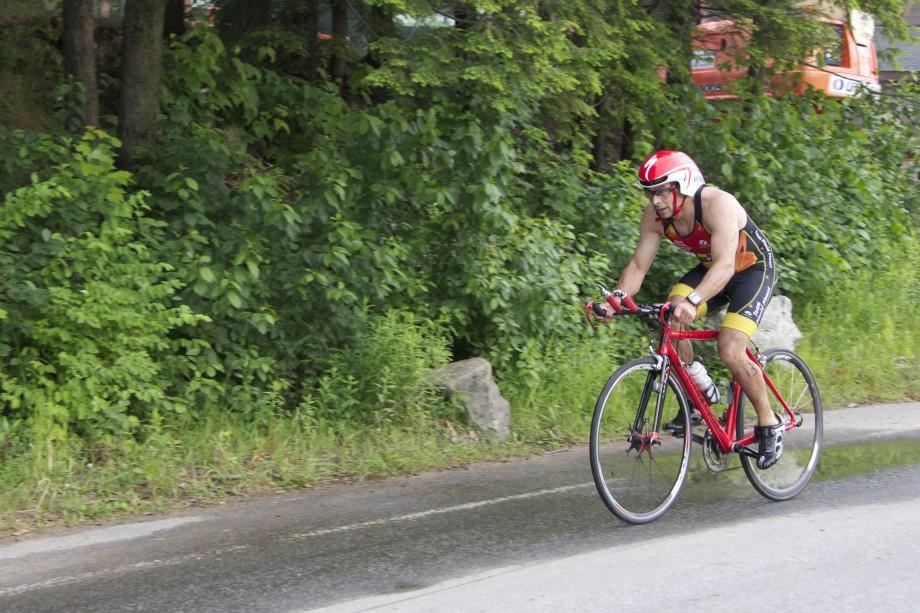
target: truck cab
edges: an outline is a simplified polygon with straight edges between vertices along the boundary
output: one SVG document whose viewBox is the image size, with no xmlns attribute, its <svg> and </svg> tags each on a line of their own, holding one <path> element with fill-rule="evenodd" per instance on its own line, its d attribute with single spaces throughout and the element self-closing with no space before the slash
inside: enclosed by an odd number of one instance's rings
<svg viewBox="0 0 920 613">
<path fill-rule="evenodd" d="M 834 28 L 838 43 L 821 52 L 820 60 L 816 57 L 791 71 L 771 74 L 767 94 L 802 93 L 809 88 L 814 88 L 833 98 L 852 96 L 866 89 L 876 92 L 880 89 L 877 55 L 873 40 L 874 22 L 867 13 L 851 10 L 848 15 L 837 15 L 820 20 Z M 739 64 L 737 60 L 743 57 L 748 32 L 736 22 L 728 20 L 702 22 L 694 35 L 694 55 L 691 67 L 692 81 L 703 91 L 706 98 L 713 100 L 736 98 L 728 85 L 747 74 L 747 67 Z"/>
</svg>

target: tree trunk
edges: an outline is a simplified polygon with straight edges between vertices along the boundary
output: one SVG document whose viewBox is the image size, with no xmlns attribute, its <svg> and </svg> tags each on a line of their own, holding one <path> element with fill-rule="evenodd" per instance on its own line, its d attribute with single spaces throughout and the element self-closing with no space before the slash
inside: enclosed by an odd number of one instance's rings
<svg viewBox="0 0 920 613">
<path fill-rule="evenodd" d="M 99 125 L 99 110 L 96 72 L 95 45 L 94 38 L 95 20 L 93 16 L 93 0 L 64 0 L 62 9 L 62 38 L 65 68 L 83 88 L 85 98 L 81 111 L 81 126 Z"/>
<path fill-rule="evenodd" d="M 345 65 L 345 54 L 347 47 L 348 25 L 348 5 L 346 0 L 332 0 L 332 17 L 333 51 L 330 58 L 330 73 L 331 77 L 334 82 L 340 82 L 344 79 Z"/>
<path fill-rule="evenodd" d="M 159 92 L 162 60 L 161 51 L 164 24 L 165 0 L 127 0 L 124 21 L 124 40 L 119 108 L 118 135 L 122 142 L 118 165 L 123 168 L 133 168 L 136 146 L 149 142 L 155 131 L 157 115 L 159 110 Z"/>
<path fill-rule="evenodd" d="M 607 168 L 609 162 L 607 153 L 609 134 L 608 123 L 610 119 L 605 112 L 607 106 L 608 106 L 604 90 L 601 93 L 601 100 L 597 110 L 597 129 L 593 139 L 593 145 L 592 150 L 594 161 L 593 167 L 595 171 L 602 172 Z M 588 102 L 593 105 L 597 104 L 596 96 L 592 94 Z"/>
<path fill-rule="evenodd" d="M 182 36 L 185 32 L 185 22 L 186 0 L 167 0 L 164 19 L 164 36 L 168 37 L 171 35 Z"/>
<path fill-rule="evenodd" d="M 320 14 L 319 2 L 309 2 L 306 15 L 305 30 L 307 38 L 308 57 L 307 64 L 307 80 L 313 80 L 317 78 L 321 64 L 319 38 L 320 32 L 319 20 Z"/>
<path fill-rule="evenodd" d="M 632 158 L 635 152 L 633 150 L 633 140 L 634 130 L 632 124 L 629 120 L 624 118 L 622 121 L 619 133 L 619 143 L 618 156 L 610 162 L 615 163 L 621 160 L 627 160 Z"/>
</svg>

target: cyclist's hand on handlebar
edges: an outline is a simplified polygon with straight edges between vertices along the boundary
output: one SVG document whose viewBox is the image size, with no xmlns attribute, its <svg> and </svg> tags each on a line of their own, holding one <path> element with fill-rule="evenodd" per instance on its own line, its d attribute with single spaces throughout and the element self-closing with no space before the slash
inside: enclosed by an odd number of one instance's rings
<svg viewBox="0 0 920 613">
<path fill-rule="evenodd" d="M 612 318 L 614 314 L 622 312 L 624 307 L 635 313 L 639 313 L 639 307 L 629 295 L 622 290 L 618 289 L 610 291 L 601 284 L 597 284 L 597 287 L 601 292 L 603 296 L 603 301 L 590 300 L 585 307 L 584 312 L 589 324 L 593 325 L 592 316 L 606 323 Z"/>
<path fill-rule="evenodd" d="M 697 308 L 687 301 L 682 301 L 673 308 L 671 314 L 671 319 L 681 324 L 686 325 L 692 324 L 696 317 L 697 313 Z"/>
<path fill-rule="evenodd" d="M 590 318 L 591 315 L 605 323 L 610 321 L 609 320 L 614 316 L 614 311 L 612 307 L 605 303 L 592 300 L 587 303 L 585 310 L 585 314 Z"/>
</svg>

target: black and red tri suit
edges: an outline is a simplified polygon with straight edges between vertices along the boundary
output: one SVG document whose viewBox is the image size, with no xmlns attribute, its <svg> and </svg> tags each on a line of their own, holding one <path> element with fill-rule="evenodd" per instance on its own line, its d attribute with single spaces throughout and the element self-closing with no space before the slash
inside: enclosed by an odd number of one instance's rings
<svg viewBox="0 0 920 613">
<path fill-rule="evenodd" d="M 735 274 L 718 294 L 698 307 L 698 316 L 702 317 L 709 311 L 716 311 L 727 304 L 727 314 L 721 326 L 739 330 L 752 337 L 762 319 L 776 282 L 774 255 L 766 236 L 747 214 L 747 223 L 739 232 L 739 243 L 735 258 Z M 694 193 L 694 228 L 688 235 L 680 235 L 670 220 L 665 224 L 664 235 L 681 249 L 697 256 L 699 264 L 682 276 L 669 295 L 686 297 L 701 281 L 712 263 L 711 248 L 711 236 L 702 223 L 702 195 L 703 185 Z"/>
</svg>

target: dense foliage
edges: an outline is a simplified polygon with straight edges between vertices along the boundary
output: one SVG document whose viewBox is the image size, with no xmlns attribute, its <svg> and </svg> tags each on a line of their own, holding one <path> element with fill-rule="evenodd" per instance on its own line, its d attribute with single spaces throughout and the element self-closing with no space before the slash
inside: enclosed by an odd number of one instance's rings
<svg viewBox="0 0 920 613">
<path fill-rule="evenodd" d="M 285 3 L 248 17 L 227 2 L 226 23 L 194 29 L 166 46 L 158 137 L 139 152 L 131 174 L 115 166 L 116 141 L 106 131 L 69 132 L 65 108 L 59 108 L 58 129 L 39 132 L 0 128 L 0 191 L 3 195 L 0 309 L 0 443 L 13 432 L 28 431 L 40 450 L 73 432 L 90 441 L 145 435 L 146 427 L 210 412 L 300 411 L 315 420 L 361 424 L 398 423 L 406 407 L 430 406 L 446 416 L 451 411 L 432 393 L 427 371 L 451 358 L 485 355 L 494 362 L 499 378 L 523 398 L 560 359 L 560 347 L 587 334 L 578 310 L 595 280 L 612 281 L 632 251 L 642 200 L 632 181 L 634 161 L 657 146 L 682 148 L 698 159 L 709 180 L 735 193 L 770 236 L 781 264 L 780 291 L 808 301 L 820 299 L 823 288 L 854 271 L 886 269 L 915 235 L 920 199 L 916 172 L 904 162 L 918 147 L 918 84 L 908 81 L 875 98 L 831 102 L 816 96 L 780 99 L 756 96 L 713 107 L 683 83 L 690 47 L 679 44 L 690 3 L 668 2 L 666 12 L 629 1 L 524 3 L 488 0 L 460 4 L 453 27 L 423 25 L 432 12 L 428 4 L 381 0 L 364 5 L 365 24 L 386 24 L 351 38 L 367 44 L 321 50 L 324 58 L 347 58 L 349 70 L 337 81 L 319 64 L 314 74 L 303 70 L 307 48 L 290 33 L 298 15 L 284 12 Z M 657 300 L 689 262 L 665 246 L 644 291 Z M 233 27 L 232 18 L 260 20 L 248 35 Z M 394 25 L 397 13 L 416 17 L 415 25 Z"/>
</svg>

